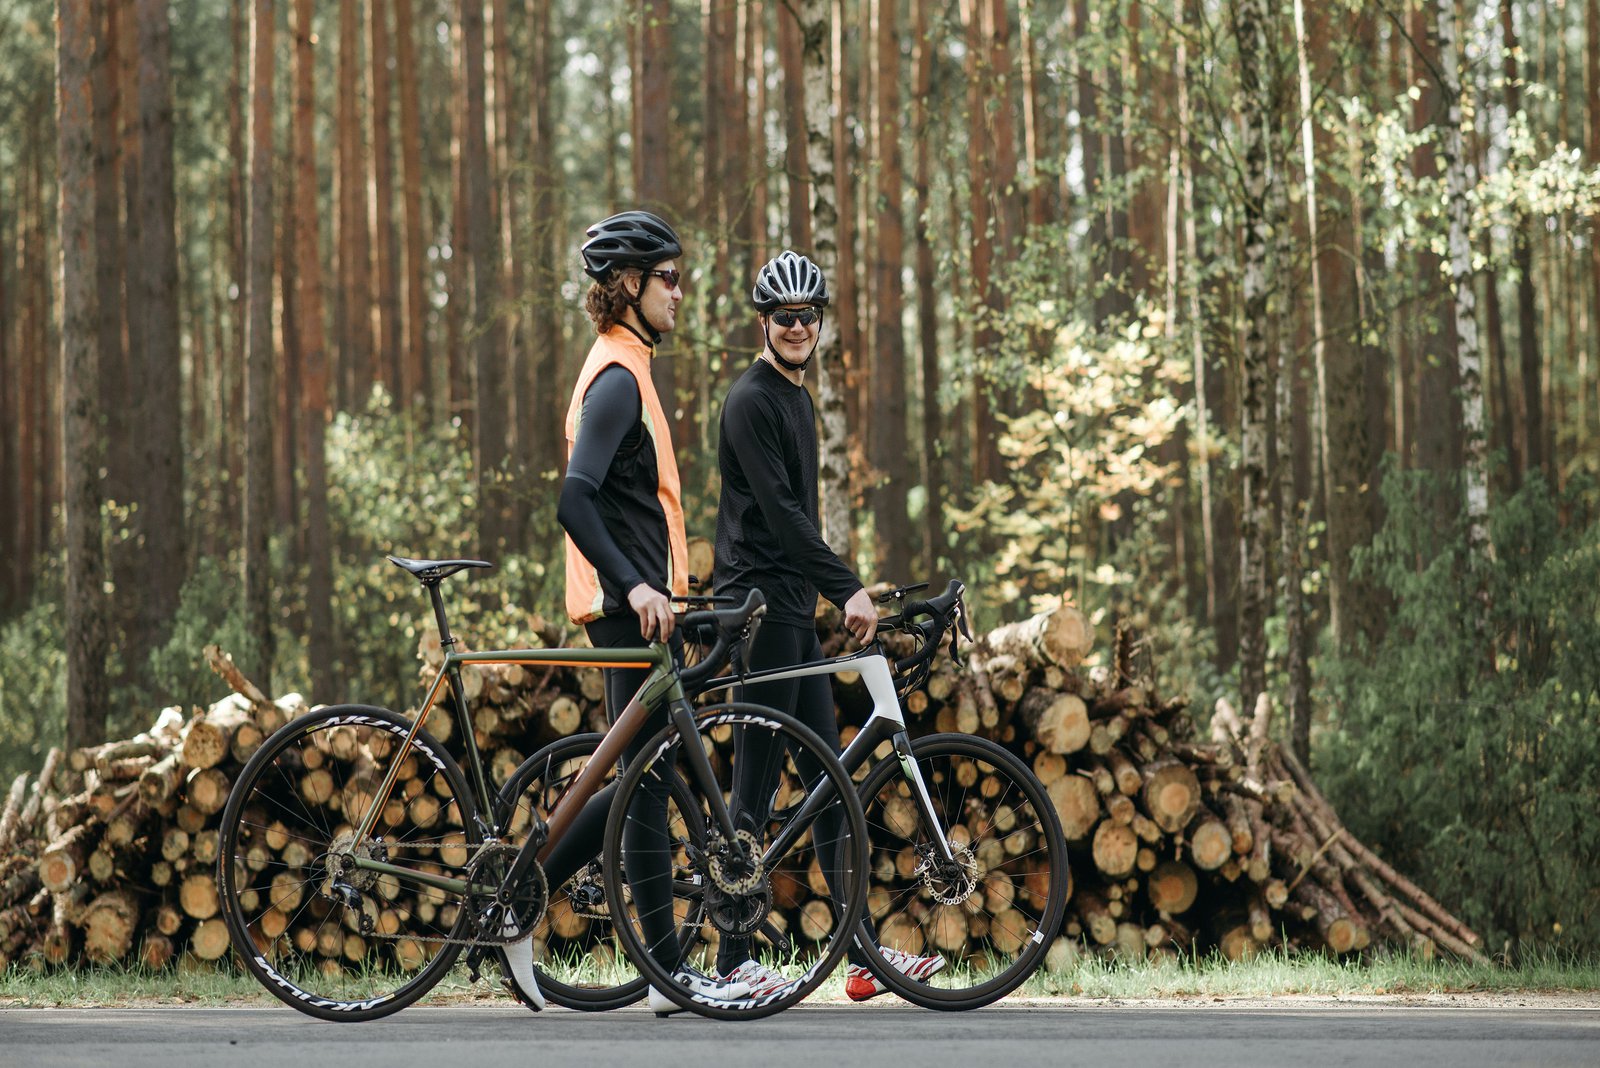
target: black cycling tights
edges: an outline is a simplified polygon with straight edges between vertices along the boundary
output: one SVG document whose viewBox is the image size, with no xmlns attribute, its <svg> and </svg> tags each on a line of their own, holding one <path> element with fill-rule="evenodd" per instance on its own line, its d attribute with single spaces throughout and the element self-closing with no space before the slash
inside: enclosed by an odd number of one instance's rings
<svg viewBox="0 0 1600 1068">
<path fill-rule="evenodd" d="M 651 775 L 631 803 L 623 840 L 625 870 L 651 955 L 668 970 L 677 967 L 679 954 L 672 908 L 670 845 L 666 826 L 669 789 L 666 780 Z M 561 887 L 577 870 L 600 854 L 603 848 L 604 831 L 617 783 L 613 783 L 592 797 L 550 855 L 545 870 L 550 888 Z M 642 637 L 637 616 L 604 617 L 586 625 L 586 632 L 595 648 L 642 648 L 651 644 Z M 607 714 L 613 722 L 646 679 L 648 669 L 619 668 L 604 670 Z M 625 751 L 625 762 L 631 762 L 649 740 L 670 721 L 667 707 L 664 703 L 652 713 Z"/>
<path fill-rule="evenodd" d="M 737 825 L 752 828 L 765 825 L 784 754 L 773 751 L 771 732 L 748 734 L 736 727 L 734 765 L 735 783 L 733 812 Z M 819 739 L 835 753 L 839 752 L 839 736 L 830 676 L 815 675 L 746 685 L 740 699 L 792 714 L 818 735 Z M 761 626 L 749 656 L 749 669 L 754 672 L 822 661 L 823 654 L 814 628 L 767 621 Z M 843 814 L 838 805 L 830 805 L 817 819 L 812 831 L 813 841 L 836 844 L 819 859 L 835 903 L 844 899 L 840 855 L 843 844 Z M 749 938 L 725 936 L 719 944 L 717 966 L 722 975 L 750 957 Z M 799 771 L 811 782 L 823 773 L 809 758 L 796 753 Z M 850 963 L 865 965 L 865 958 L 853 942 L 849 954 Z"/>
</svg>

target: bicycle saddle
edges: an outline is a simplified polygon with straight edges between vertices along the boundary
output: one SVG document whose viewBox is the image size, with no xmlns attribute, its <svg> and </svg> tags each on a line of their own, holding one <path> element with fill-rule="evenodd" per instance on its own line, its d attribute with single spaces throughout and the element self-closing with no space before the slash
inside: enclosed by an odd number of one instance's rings
<svg viewBox="0 0 1600 1068">
<path fill-rule="evenodd" d="M 410 573 L 425 584 L 436 583 L 462 570 L 470 568 L 492 568 L 493 564 L 486 561 L 467 559 L 456 559 L 442 560 L 405 558 L 389 555 L 385 559 Z"/>
</svg>

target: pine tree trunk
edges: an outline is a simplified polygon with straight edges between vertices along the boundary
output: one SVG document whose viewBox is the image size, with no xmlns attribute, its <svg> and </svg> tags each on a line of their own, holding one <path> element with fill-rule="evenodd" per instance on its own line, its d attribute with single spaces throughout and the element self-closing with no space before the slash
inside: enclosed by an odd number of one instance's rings
<svg viewBox="0 0 1600 1068">
<path fill-rule="evenodd" d="M 336 701 L 340 695 L 337 685 L 332 604 L 332 542 L 328 506 L 325 434 L 329 419 L 328 360 L 323 303 L 320 222 L 315 146 L 315 73 L 313 0 L 295 0 L 293 21 L 295 90 L 293 148 L 297 203 L 293 217 L 296 231 L 298 304 L 302 366 L 300 399 L 304 437 L 305 467 L 304 521 L 307 568 L 306 604 L 308 652 L 313 698 L 326 702 Z"/>
<path fill-rule="evenodd" d="M 479 551 L 494 556 L 510 537 L 510 500 L 505 478 L 508 440 L 504 324 L 496 309 L 501 297 L 501 246 L 492 203 L 493 179 L 486 128 L 485 33 L 483 0 L 461 0 L 461 14 L 466 83 L 466 123 L 464 139 L 467 215 L 471 246 L 473 347 L 477 381 L 475 438 L 479 504 Z"/>
<path fill-rule="evenodd" d="M 911 484 L 907 432 L 907 375 L 902 318 L 901 274 L 904 258 L 902 193 L 904 184 L 899 137 L 902 120 L 900 100 L 900 42 L 896 0 L 878 0 L 877 79 L 878 147 L 877 239 L 872 243 L 875 293 L 874 404 L 864 412 L 872 450 L 872 463 L 881 482 L 873 496 L 877 541 L 876 561 L 879 575 L 898 576 L 910 574 L 913 548 L 906 493 Z"/>
<path fill-rule="evenodd" d="M 105 499 L 125 504 L 132 499 L 133 451 L 129 438 L 130 415 L 127 409 L 129 371 L 124 354 L 123 338 L 124 294 L 124 252 L 121 227 L 123 101 L 121 87 L 124 18 L 121 5 L 101 0 L 93 0 L 91 17 L 97 29 L 93 69 L 95 100 L 95 215 L 98 315 L 99 406 L 107 444 L 102 492 Z M 114 591 L 108 602 L 108 626 L 113 641 L 125 650 L 123 674 L 132 673 L 144 660 L 148 644 L 132 620 L 139 611 L 136 542 L 132 539 L 113 539 L 107 566 Z M 0 309 L 0 324 L 8 321 Z M 142 520 L 142 513 L 129 519 Z"/>
<path fill-rule="evenodd" d="M 16 527 L 19 505 L 15 473 L 18 467 L 16 381 L 15 374 L 0 375 L 0 562 L 0 615 L 8 615 L 16 608 Z M 0 175 L 0 367 L 14 367 L 12 355 L 16 348 L 13 337 L 15 314 L 12 285 L 9 277 L 13 261 L 14 224 L 17 218 L 15 204 L 8 198 L 4 177 Z"/>
<path fill-rule="evenodd" d="M 374 205 L 373 223 L 379 358 L 378 367 L 390 396 L 398 399 L 404 393 L 403 340 L 399 288 L 399 254 L 394 231 L 394 171 L 391 126 L 392 91 L 389 71 L 390 41 L 386 10 L 391 0 L 370 0 L 370 77 Z"/>
<path fill-rule="evenodd" d="M 937 575 L 941 551 L 945 548 L 943 529 L 943 495 L 942 416 L 939 399 L 940 377 L 937 305 L 934 284 L 935 265 L 928 220 L 931 204 L 933 130 L 930 105 L 933 88 L 933 58 L 938 42 L 933 36 L 930 15 L 926 4 L 914 4 L 915 16 L 914 40 L 915 66 L 912 111 L 912 129 L 914 141 L 914 236 L 919 352 L 922 374 L 922 483 L 925 489 L 922 574 Z"/>
<path fill-rule="evenodd" d="M 403 406 L 421 405 L 426 412 L 432 400 L 431 380 L 427 370 L 428 270 L 426 265 L 422 200 L 421 128 L 413 5 L 416 0 L 395 0 L 396 73 L 399 81 L 401 160 L 405 247 L 405 356 L 402 362 L 400 399 Z"/>
<path fill-rule="evenodd" d="M 275 53 L 273 38 L 274 6 L 271 0 L 254 0 L 251 34 L 252 99 L 251 103 L 247 305 L 249 310 L 246 358 L 245 418 L 244 587 L 246 633 L 256 646 L 254 659 L 248 660 L 245 673 L 270 689 L 274 657 L 272 626 L 269 530 L 271 519 L 272 460 L 271 453 L 272 346 L 273 180 L 274 140 L 273 136 Z"/>
<path fill-rule="evenodd" d="M 973 485 L 1002 477 L 993 382 L 989 370 L 999 336 L 986 313 L 994 307 L 991 277 L 994 255 L 993 242 L 989 234 L 991 215 L 990 192 L 994 164 L 988 124 L 984 118 L 988 101 L 989 51 L 985 41 L 982 6 L 989 0 L 961 0 L 966 56 L 968 144 L 966 157 L 971 178 L 969 201 L 970 219 L 971 311 L 981 316 L 973 329 L 974 370 L 972 384 Z"/>
<path fill-rule="evenodd" d="M 339 237 L 340 289 L 344 310 L 340 357 L 345 404 L 354 411 L 363 410 L 368 402 L 375 370 L 372 328 L 371 259 L 366 150 L 360 102 L 362 28 L 359 0 L 341 0 L 338 63 L 338 135 Z"/>
<path fill-rule="evenodd" d="M 99 743 L 104 740 L 108 689 L 106 670 L 107 641 L 99 477 L 104 449 L 98 398 L 98 331 L 96 293 L 94 98 L 93 71 L 95 29 L 88 0 L 63 0 L 57 16 L 57 150 L 62 293 L 60 367 L 62 390 L 61 431 L 64 451 L 66 551 L 65 640 L 67 656 L 66 743 L 70 749 Z"/>
<path fill-rule="evenodd" d="M 536 362 L 536 396 L 558 397 L 562 388 L 562 334 L 556 302 L 561 299 L 559 279 L 566 277 L 556 262 L 562 236 L 560 220 L 560 169 L 555 153 L 555 122 L 551 97 L 555 82 L 554 46 L 550 27 L 552 0 L 533 0 L 532 142 L 530 146 L 529 197 L 532 244 L 530 258 L 533 269 L 531 290 L 532 308 L 532 329 L 530 341 Z M 539 435 L 533 468 L 534 472 L 559 471 L 564 457 L 563 428 L 553 412 L 535 421 L 535 430 Z"/>
<path fill-rule="evenodd" d="M 1538 339 L 1538 312 L 1534 287 L 1532 222 L 1522 214 L 1513 228 L 1513 262 L 1516 273 L 1517 311 L 1517 331 L 1523 407 L 1516 450 L 1526 471 L 1542 471 L 1549 477 L 1550 469 L 1544 448 L 1544 416 L 1542 400 L 1541 361 Z M 1518 59 L 1519 43 L 1513 19 L 1513 0 L 1499 0 L 1500 23 L 1503 35 L 1504 79 L 1507 112 L 1514 117 L 1523 109 Z M 1441 39 L 1439 49 L 1446 47 Z"/>
<path fill-rule="evenodd" d="M 1600 158 L 1600 0 L 1586 0 L 1585 9 L 1585 100 L 1587 157 L 1591 162 Z M 1589 268 L 1590 302 L 1588 322 L 1590 336 L 1600 340 L 1600 218 L 1591 215 L 1589 226 L 1590 263 Z M 1580 401 L 1579 412 L 1590 410 L 1600 417 L 1600 375 L 1592 375 L 1589 380 L 1594 392 L 1591 409 L 1588 401 Z M 1580 440 L 1591 441 L 1594 428 L 1590 419 L 1580 420 Z M 1600 343 L 1591 351 L 1592 367 L 1600 367 Z"/>
<path fill-rule="evenodd" d="M 788 220 L 787 246 L 801 250 L 813 248 L 809 182 L 806 147 L 806 121 L 802 31 L 795 10 L 786 4 L 779 4 L 776 12 L 780 63 L 783 75 L 783 107 L 785 128 Z"/>
<path fill-rule="evenodd" d="M 160 641 L 177 606 L 185 575 L 186 554 L 181 389 L 182 384 L 173 145 L 173 106 L 170 76 L 171 44 L 167 4 L 162 0 L 138 0 L 139 110 L 141 133 L 139 192 L 140 226 L 135 306 L 142 319 L 142 349 L 136 370 L 140 403 L 135 414 L 136 468 L 141 485 L 139 498 L 145 554 L 139 582 L 139 613 L 135 624 L 144 636 L 134 648 L 150 648 Z"/>
<path fill-rule="evenodd" d="M 641 206 L 664 213 L 670 222 L 680 222 L 673 218 L 675 189 L 672 171 L 673 148 L 671 129 L 672 12 L 668 0 L 639 0 L 642 21 L 634 109 L 639 135 L 634 170 L 636 198 Z M 691 407 L 683 403 L 676 372 L 679 359 L 672 357 L 652 361 L 652 376 L 672 428 L 673 441 L 683 447 L 694 431 Z"/>
<path fill-rule="evenodd" d="M 837 40 L 830 19 L 831 0 L 803 0 L 799 8 L 803 51 L 807 161 L 810 177 L 814 256 L 824 275 L 838 283 L 842 305 L 845 301 L 839 208 L 830 102 L 834 100 L 835 83 L 830 70 L 830 42 Z M 817 351 L 818 379 L 818 406 L 822 424 L 819 477 L 824 536 L 835 552 L 848 562 L 852 557 L 847 425 L 845 421 L 844 368 L 841 363 L 841 338 L 824 329 Z"/>
</svg>

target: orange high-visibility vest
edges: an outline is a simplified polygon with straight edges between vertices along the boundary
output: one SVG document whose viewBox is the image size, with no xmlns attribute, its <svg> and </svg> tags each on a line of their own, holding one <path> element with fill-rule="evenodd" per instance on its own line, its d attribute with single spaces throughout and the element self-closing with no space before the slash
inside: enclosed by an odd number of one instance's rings
<svg viewBox="0 0 1600 1068">
<path fill-rule="evenodd" d="M 653 350 L 623 326 L 616 326 L 595 340 L 577 380 L 564 424 L 569 459 L 578 434 L 585 394 L 595 378 L 608 367 L 617 363 L 631 372 L 638 386 L 641 400 L 641 422 L 656 459 L 657 481 L 656 494 L 667 522 L 669 551 L 667 584 L 672 594 L 687 594 L 687 542 L 681 500 L 681 489 L 669 425 L 650 374 Z M 570 619 L 578 625 L 592 621 L 604 615 L 604 596 L 597 571 L 567 535 L 566 543 L 566 606 Z"/>
</svg>

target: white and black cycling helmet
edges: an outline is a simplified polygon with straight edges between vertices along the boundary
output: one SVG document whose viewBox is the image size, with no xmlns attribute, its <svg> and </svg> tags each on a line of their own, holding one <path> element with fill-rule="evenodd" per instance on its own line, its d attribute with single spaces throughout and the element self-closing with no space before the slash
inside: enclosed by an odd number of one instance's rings
<svg viewBox="0 0 1600 1068">
<path fill-rule="evenodd" d="M 586 232 L 586 240 L 581 248 L 585 274 L 603 283 L 615 267 L 635 267 L 646 269 L 656 263 L 683 255 L 681 241 L 673 228 L 656 214 L 642 210 L 632 210 L 616 214 L 592 225 Z"/>
<path fill-rule="evenodd" d="M 758 273 L 752 292 L 752 301 L 756 309 L 764 314 L 784 304 L 804 304 L 827 307 L 829 300 L 826 281 L 820 268 L 808 258 L 793 251 L 785 250 L 762 267 Z"/>
</svg>

